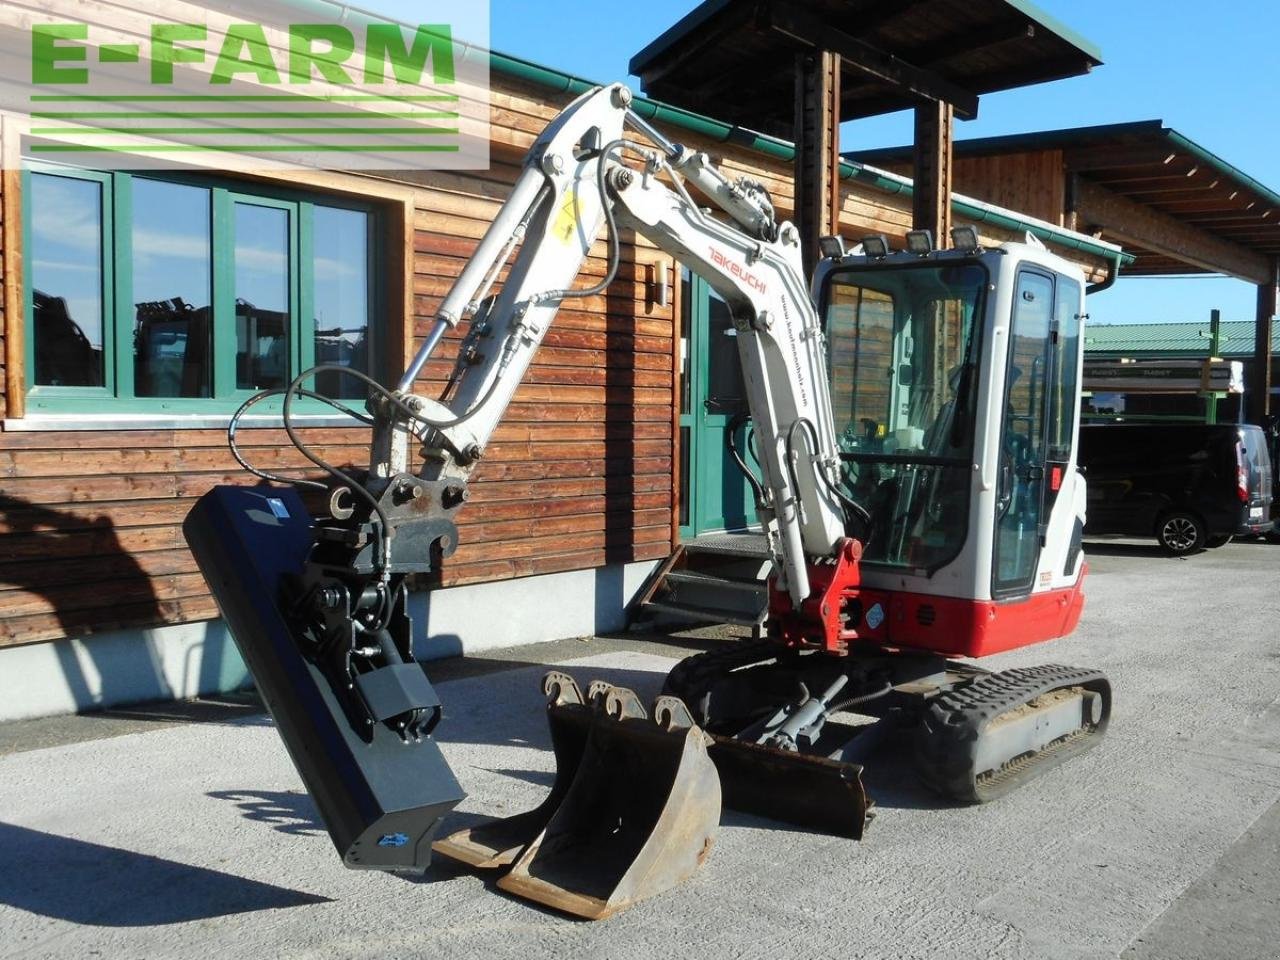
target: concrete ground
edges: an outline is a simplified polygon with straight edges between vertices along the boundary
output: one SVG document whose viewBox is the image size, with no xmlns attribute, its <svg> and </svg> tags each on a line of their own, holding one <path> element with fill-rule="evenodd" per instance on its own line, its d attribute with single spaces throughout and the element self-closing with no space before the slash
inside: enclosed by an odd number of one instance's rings
<svg viewBox="0 0 1280 960">
<path fill-rule="evenodd" d="M 1280 956 L 1280 547 L 1245 542 L 1184 560 L 1165 559 L 1148 545 L 1117 541 L 1090 545 L 1089 605 L 1074 637 L 989 661 L 1002 667 L 1053 661 L 1096 666 L 1109 673 L 1117 696 L 1111 729 L 1101 746 L 988 807 L 949 809 L 915 786 L 894 755 L 868 768 L 867 782 L 881 809 L 862 843 L 818 836 L 727 811 L 709 863 L 690 883 L 605 922 L 576 922 L 508 898 L 474 876 L 435 866 L 422 880 L 343 870 L 272 727 L 250 698 L 15 724 L 0 731 L 0 957 L 494 957 L 935 958 L 1116 958 L 1131 960 L 1248 960 Z M 600 676 L 653 695 L 672 659 L 712 641 L 688 635 L 672 644 L 622 638 L 526 647 L 431 668 L 448 713 L 439 733 L 446 755 L 469 794 L 463 813 L 504 814 L 534 805 L 546 791 L 553 771 L 537 683 L 547 661 L 565 664 L 580 680 Z"/>
</svg>

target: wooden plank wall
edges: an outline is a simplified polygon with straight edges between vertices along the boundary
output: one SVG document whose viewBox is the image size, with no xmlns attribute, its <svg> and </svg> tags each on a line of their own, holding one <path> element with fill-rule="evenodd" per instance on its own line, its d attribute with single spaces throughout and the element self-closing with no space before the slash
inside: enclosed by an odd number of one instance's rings
<svg viewBox="0 0 1280 960">
<path fill-rule="evenodd" d="M 1061 150 L 1044 150 L 988 157 L 956 157 L 953 166 L 954 190 L 958 193 L 1061 226 L 1065 224 L 1066 180 L 1064 158 Z M 911 176 L 911 165 L 895 164 L 890 167 L 891 171 L 904 176 Z"/>
<path fill-rule="evenodd" d="M 608 295 L 569 304 L 561 313 L 476 474 L 472 502 L 460 516 L 462 545 L 436 582 L 452 585 L 663 557 L 671 547 L 676 451 L 673 433 L 675 317 L 651 300 L 650 270 L 663 256 L 640 238 L 624 237 L 624 263 Z M 216 609 L 181 537 L 180 524 L 193 499 L 217 483 L 247 481 L 226 450 L 223 430 L 154 430 L 54 432 L 0 431 L 0 647 L 130 627 L 196 621 L 216 616 Z M 414 177 L 412 335 L 424 337 L 436 306 L 513 182 L 520 156 L 567 99 L 493 77 L 493 167 L 475 175 L 432 173 Z M 843 228 L 851 236 L 880 231 L 900 240 L 911 224 L 909 202 L 858 188 L 845 190 Z M 784 215 L 794 203 L 788 167 L 735 147 L 702 142 L 673 133 L 722 160 L 730 175 L 747 174 L 767 183 Z M 256 463 L 273 470 L 300 471 L 304 464 L 279 429 L 242 430 L 245 452 Z M 329 427 L 303 433 L 334 464 L 362 464 L 366 457 L 364 431 Z M 450 336 L 423 375 L 422 390 L 433 396 L 446 375 L 459 338 Z M 604 247 L 598 243 L 582 283 L 604 274 Z M 1008 239 L 983 230 L 988 241 Z"/>
</svg>

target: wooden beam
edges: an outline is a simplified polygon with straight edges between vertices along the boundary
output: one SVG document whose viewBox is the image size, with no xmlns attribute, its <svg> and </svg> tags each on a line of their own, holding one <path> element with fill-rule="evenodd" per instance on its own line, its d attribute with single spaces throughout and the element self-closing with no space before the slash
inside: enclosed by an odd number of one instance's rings
<svg viewBox="0 0 1280 960">
<path fill-rule="evenodd" d="M 25 342 L 26 331 L 23 274 L 21 171 L 19 150 L 20 134 L 13 120 L 6 117 L 0 119 L 0 187 L 2 205 L 2 245 L 4 290 L 3 297 L 5 362 L 6 418 L 22 418 L 25 414 L 26 378 Z"/>
<path fill-rule="evenodd" d="M 1260 219 L 1261 209 L 1255 201 L 1241 197 L 1233 201 L 1225 197 L 1209 198 L 1202 196 L 1198 198 L 1169 199 L 1162 197 L 1150 202 L 1182 219 L 1184 215 L 1215 214 L 1230 216 L 1250 214 Z"/>
<path fill-rule="evenodd" d="M 1277 289 L 1280 284 L 1280 257 L 1271 260 L 1270 276 L 1258 286 L 1254 353 L 1251 376 L 1245 381 L 1249 402 L 1249 420 L 1254 424 L 1266 427 L 1270 412 L 1270 394 L 1272 382 L 1272 324 L 1277 311 Z"/>
<path fill-rule="evenodd" d="M 839 54 L 847 66 L 891 85 L 905 94 L 921 100 L 940 100 L 952 104 L 957 115 L 965 119 L 975 118 L 978 110 L 978 96 L 931 72 L 924 70 L 833 27 L 795 3 L 775 2 L 764 12 L 773 30 L 809 46 Z"/>
<path fill-rule="evenodd" d="M 946 248 L 949 242 L 953 165 L 953 113 L 950 104 L 937 102 L 919 106 L 915 109 L 915 129 L 913 219 L 913 228 L 931 231 L 938 249 Z"/>
<path fill-rule="evenodd" d="M 954 34 L 942 40 L 906 50 L 901 55 L 911 63 L 925 67 L 934 68 L 951 60 L 989 51 L 996 47 L 1015 42 L 1034 39 L 1036 32 L 1034 24 L 1024 19 L 986 24 L 962 34 Z"/>
<path fill-rule="evenodd" d="M 795 68 L 796 120 L 794 172 L 795 198 L 793 215 L 800 234 L 806 275 L 811 275 L 818 261 L 820 237 L 838 233 L 840 153 L 839 149 L 841 57 L 825 50 L 797 54 Z"/>
<path fill-rule="evenodd" d="M 1107 234 L 1126 244 L 1130 243 L 1216 273 L 1221 273 L 1257 283 L 1265 283 L 1271 275 L 1271 264 L 1267 257 L 1231 242 L 1217 237 L 1173 217 L 1134 202 L 1082 177 L 1078 184 L 1076 202 L 1080 222 L 1101 225 Z"/>
<path fill-rule="evenodd" d="M 1179 219 L 1191 224 L 1201 225 L 1210 228 L 1221 227 L 1225 229 L 1245 229 L 1280 223 L 1280 219 L 1272 219 L 1274 209 L 1265 209 L 1235 214 L 1223 212 L 1217 212 L 1205 214 L 1192 214 L 1185 216 L 1179 216 Z"/>
<path fill-rule="evenodd" d="M 1178 154 L 1167 147 L 1141 146 L 1109 146 L 1068 149 L 1064 154 L 1067 165 L 1072 169 L 1085 173 L 1097 170 L 1133 167 L 1149 167 L 1154 164 L 1169 165 L 1178 159 Z"/>
</svg>

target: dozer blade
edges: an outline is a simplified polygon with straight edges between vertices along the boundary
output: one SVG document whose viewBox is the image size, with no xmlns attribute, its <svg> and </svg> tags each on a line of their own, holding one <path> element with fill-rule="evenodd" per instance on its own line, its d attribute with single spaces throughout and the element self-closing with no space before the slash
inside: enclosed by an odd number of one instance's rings
<svg viewBox="0 0 1280 960">
<path fill-rule="evenodd" d="M 788 751 L 730 738 L 713 735 L 709 753 L 719 774 L 725 807 L 738 811 L 784 822 L 823 833 L 861 840 L 872 807 L 861 781 L 862 767 L 851 763 Z"/>
<path fill-rule="evenodd" d="M 556 767 L 555 780 L 549 793 L 538 807 L 512 817 L 492 819 L 478 825 L 457 831 L 433 843 L 433 852 L 476 869 L 492 869 L 511 865 L 520 853 L 545 827 L 559 806 L 574 779 L 587 742 L 593 712 L 584 703 L 581 692 L 573 679 L 559 672 L 551 672 L 544 677 L 543 686 L 548 699 L 547 712 Z"/>
<path fill-rule="evenodd" d="M 589 687 L 590 721 L 586 742 L 573 779 L 548 822 L 496 885 L 507 892 L 580 917 L 599 920 L 670 888 L 691 877 L 705 860 L 714 841 L 721 810 L 720 780 L 707 752 L 708 736 L 693 724 L 681 701 L 659 697 L 652 721 L 632 691 L 598 682 Z M 552 702 L 548 713 L 584 710 L 582 704 Z"/>
</svg>

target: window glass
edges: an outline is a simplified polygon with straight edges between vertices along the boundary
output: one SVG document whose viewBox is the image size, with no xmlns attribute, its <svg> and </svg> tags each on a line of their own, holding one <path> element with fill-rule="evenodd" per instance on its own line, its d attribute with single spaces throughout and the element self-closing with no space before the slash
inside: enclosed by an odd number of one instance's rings
<svg viewBox="0 0 1280 960">
<path fill-rule="evenodd" d="M 313 212 L 315 355 L 315 364 L 333 364 L 369 372 L 369 363 L 369 282 L 370 216 L 365 212 L 317 205 Z M 364 385 L 353 377 L 333 372 L 325 372 L 316 377 L 316 392 L 335 398 L 364 398 L 367 392 Z"/>
<path fill-rule="evenodd" d="M 1007 372 L 996 517 L 994 589 L 1000 591 L 1030 588 L 1039 558 L 1045 458 L 1045 421 L 1048 351 L 1054 295 L 1054 280 L 1038 273 L 1021 273 L 1016 291 L 1011 330 L 1011 345 Z"/>
<path fill-rule="evenodd" d="M 34 384 L 41 386 L 101 386 L 105 383 L 103 272 L 103 187 L 100 181 L 34 173 L 30 179 L 31 220 L 29 250 L 33 305 Z"/>
<path fill-rule="evenodd" d="M 383 338 L 372 320 L 376 299 L 373 253 L 378 221 L 372 209 L 330 205 L 268 188 L 250 193 L 228 189 L 198 175 L 167 180 L 153 174 L 83 170 L 31 161 L 25 173 L 24 278 L 30 321 L 27 340 L 32 357 L 28 406 L 34 412 L 96 411 L 103 398 L 134 403 L 134 410 L 230 412 L 253 390 L 284 388 L 306 363 L 342 365 L 373 373 Z M 359 399 L 366 394 L 361 382 L 331 372 L 318 378 L 317 389 L 334 398 Z"/>
<path fill-rule="evenodd" d="M 851 496 L 870 511 L 874 522 L 865 535 L 865 562 L 931 570 L 952 560 L 963 546 L 967 530 L 978 364 L 978 335 L 988 281 L 985 269 L 978 264 L 926 264 L 898 269 L 849 270 L 833 275 L 825 300 L 833 411 L 844 457 L 846 482 Z"/>
<path fill-rule="evenodd" d="M 132 192 L 132 266 L 134 317 L 135 394 L 146 397 L 211 397 L 211 198 L 209 189 L 135 177 Z"/>
<path fill-rule="evenodd" d="M 693 325 L 692 300 L 694 281 L 692 272 L 685 266 L 681 270 L 680 338 L 679 347 L 680 351 L 681 373 L 680 414 L 687 414 L 691 412 L 692 373 L 691 369 Z"/>
<path fill-rule="evenodd" d="M 290 271 L 290 214 L 282 209 L 240 202 L 235 204 L 235 233 L 234 256 L 236 349 L 236 387 L 242 391 L 286 387 L 289 381 Z"/>
<path fill-rule="evenodd" d="M 737 333 L 728 304 L 718 293 L 708 287 L 708 333 L 709 339 L 708 362 L 708 383 L 707 396 L 711 412 L 730 413 L 746 409 L 745 385 L 737 343 Z"/>
<path fill-rule="evenodd" d="M 1060 278 L 1056 306 L 1057 340 L 1053 356 L 1053 387 L 1050 402 L 1050 418 L 1048 459 L 1062 461 L 1070 458 L 1076 414 L 1076 395 L 1078 378 L 1081 320 L 1081 292 L 1078 284 Z"/>
</svg>

